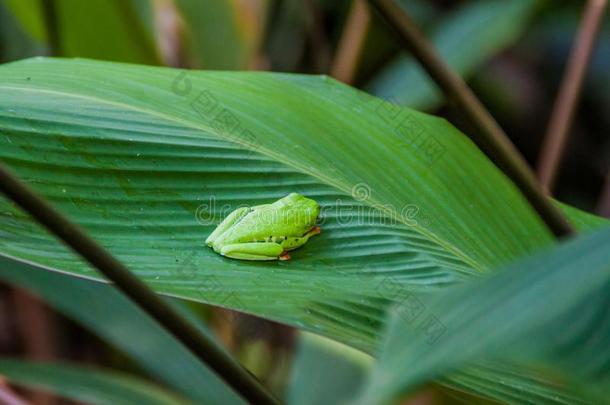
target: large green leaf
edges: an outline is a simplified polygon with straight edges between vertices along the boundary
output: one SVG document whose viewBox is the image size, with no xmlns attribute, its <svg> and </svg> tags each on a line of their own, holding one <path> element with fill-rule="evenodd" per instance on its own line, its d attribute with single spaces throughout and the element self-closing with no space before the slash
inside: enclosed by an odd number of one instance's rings
<svg viewBox="0 0 610 405">
<path fill-rule="evenodd" d="M 263 73 L 195 72 L 79 60 L 35 59 L 0 67 L 0 156 L 24 179 L 86 229 L 159 293 L 233 308 L 319 333 L 372 353 L 388 305 L 419 291 L 433 291 L 459 282 L 552 243 L 552 237 L 510 181 L 491 164 L 469 140 L 446 121 L 385 103 L 325 77 Z M 204 239 L 229 208 L 270 202 L 294 190 L 319 200 L 323 208 L 323 233 L 296 252 L 290 262 L 254 263 L 221 258 L 203 245 Z M 100 280 L 99 275 L 35 225 L 29 217 L 2 200 L 0 207 L 0 254 L 28 260 L 69 274 Z M 570 211 L 585 227 L 598 226 L 601 220 Z"/>
<path fill-rule="evenodd" d="M 536 0 L 479 0 L 474 2 L 468 2 L 439 23 L 431 38 L 442 58 L 457 72 L 463 76 L 470 76 L 476 68 L 514 41 L 525 28 L 536 5 Z M 379 73 L 374 78 L 367 86 L 367 90 L 376 95 L 402 105 L 428 109 L 442 101 L 442 94 L 416 60 L 409 56 L 402 55 L 398 57 Z"/>
<path fill-rule="evenodd" d="M 129 375 L 117 372 L 64 364 L 42 363 L 37 363 L 8 359 L 0 359 L 0 374 L 10 382 L 18 385 L 52 392 L 64 397 L 96 405 L 137 405 L 141 404 L 160 405 L 174 405 L 191 403 L 172 393 L 163 390 L 149 382 Z"/>
<path fill-rule="evenodd" d="M 490 359 L 533 360 L 551 362 L 556 368 L 552 373 L 559 382 L 560 378 L 587 381 L 582 385 L 595 399 L 608 398 L 610 377 L 610 318 L 608 288 L 610 284 L 610 228 L 584 236 L 548 251 L 518 262 L 501 271 L 479 280 L 419 299 L 421 312 L 415 314 L 413 305 L 397 307 L 391 323 L 386 344 L 371 379 L 367 395 L 362 399 L 362 403 L 385 403 L 429 380 L 476 362 Z M 522 375 L 512 376 L 505 372 L 505 380 L 523 381 Z"/>
<path fill-rule="evenodd" d="M 342 339 L 369 350 L 383 309 L 391 299 L 373 283 L 363 283 L 362 277 L 391 276 L 409 291 L 442 287 L 551 242 L 551 237 L 511 183 L 460 133 L 443 120 L 402 109 L 393 110 L 412 120 L 401 135 L 375 101 L 327 78 L 261 73 L 192 72 L 183 77 L 176 70 L 84 61 L 36 59 L 0 67 L 1 156 L 27 181 L 83 226 L 159 292 L 236 308 L 240 300 L 247 311 L 320 331 L 339 327 L 336 317 L 359 318 L 363 311 L 340 315 L 362 305 L 372 316 L 345 330 Z M 221 258 L 203 245 L 203 240 L 225 213 L 224 205 L 257 204 L 280 197 L 293 190 L 317 199 L 324 209 L 323 233 L 294 254 L 292 262 L 262 264 Z M 4 204 L 1 252 L 90 278 L 100 277 L 36 227 L 28 217 Z M 416 136 L 426 137 L 444 152 L 434 162 L 414 144 Z M 352 199 L 351 190 L 364 197 L 363 202 Z M 236 127 L 234 132 L 225 131 L 227 124 Z M 346 211 L 357 206 L 351 218 Z M 368 207 L 380 208 L 369 215 Z"/>
<path fill-rule="evenodd" d="M 52 306 L 125 353 L 147 371 L 187 397 L 199 402 L 209 404 L 223 404 L 240 403 L 241 399 L 212 372 L 206 368 L 185 348 L 151 318 L 121 294 L 114 287 L 64 275 L 54 274 L 34 265 L 22 263 L 0 256 L 0 280 L 10 283 L 29 290 L 43 299 Z"/>
</svg>

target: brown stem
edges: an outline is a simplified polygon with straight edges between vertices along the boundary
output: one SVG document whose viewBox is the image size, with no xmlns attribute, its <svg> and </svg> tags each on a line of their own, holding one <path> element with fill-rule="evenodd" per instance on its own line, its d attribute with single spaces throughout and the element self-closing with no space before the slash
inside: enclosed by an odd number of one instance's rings
<svg viewBox="0 0 610 405">
<path fill-rule="evenodd" d="M 321 11 L 317 0 L 305 0 L 304 3 L 307 14 L 308 22 L 308 34 L 312 49 L 316 71 L 320 73 L 324 73 L 328 71 L 328 68 L 331 57 L 331 50 L 329 42 L 324 29 L 323 20 L 323 15 Z"/>
<path fill-rule="evenodd" d="M 56 338 L 53 318 L 52 314 L 42 301 L 37 298 L 26 291 L 21 289 L 15 289 L 13 292 L 13 300 L 15 304 L 15 315 L 17 323 L 18 332 L 22 339 L 26 357 L 32 360 L 43 361 L 49 361 L 57 358 L 56 347 Z M 49 405 L 57 403 L 55 397 L 47 393 L 33 390 L 29 397 L 33 403 L 41 405 Z"/>
<path fill-rule="evenodd" d="M 607 0 L 588 0 L 581 21 L 578 33 L 571 51 L 567 66 L 559 92 L 555 102 L 542 147 L 538 165 L 538 176 L 542 185 L 548 192 L 552 192 L 557 175 L 558 169 L 566 147 L 570 128 L 572 123 L 588 64 L 589 64 L 606 5 Z"/>
<path fill-rule="evenodd" d="M 607 175 L 605 183 L 597 206 L 596 211 L 599 215 L 610 218 L 610 170 Z"/>
<path fill-rule="evenodd" d="M 459 75 L 454 72 L 442 59 L 411 18 L 395 0 L 368 0 L 369 3 L 398 38 L 404 47 L 410 51 L 449 99 L 453 101 L 475 129 L 471 138 L 504 172 L 517 186 L 552 232 L 558 237 L 568 236 L 575 233 L 567 220 L 544 193 L 527 163 L 498 124 Z"/>
<path fill-rule="evenodd" d="M 0 404 L 9 405 L 28 405 L 28 402 L 23 399 L 16 394 L 6 383 L 0 375 Z M 39 402 L 33 402 L 37 404 Z"/>
<path fill-rule="evenodd" d="M 52 56 L 60 56 L 61 52 L 60 37 L 56 5 L 54 4 L 54 0 L 43 0 L 41 4 L 43 12 L 43 17 L 45 22 L 47 37 L 47 42 L 49 50 L 49 54 Z"/>
<path fill-rule="evenodd" d="M 370 13 L 365 0 L 353 0 L 341 38 L 339 42 L 337 51 L 331 67 L 331 76 L 345 83 L 352 83 L 354 79 L 359 59 L 360 59 L 370 22 Z"/>
</svg>

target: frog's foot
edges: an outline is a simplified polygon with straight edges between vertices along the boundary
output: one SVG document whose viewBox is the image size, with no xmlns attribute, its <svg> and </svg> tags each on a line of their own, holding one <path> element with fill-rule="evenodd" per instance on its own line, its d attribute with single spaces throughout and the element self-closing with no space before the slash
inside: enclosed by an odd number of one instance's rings
<svg viewBox="0 0 610 405">
<path fill-rule="evenodd" d="M 318 226 L 316 226 L 310 230 L 306 235 L 308 236 L 312 236 L 317 235 L 321 233 L 321 228 Z"/>
<path fill-rule="evenodd" d="M 280 257 L 279 255 L 279 260 L 283 261 L 287 261 L 291 259 L 291 256 L 286 252 L 284 252 Z"/>
</svg>

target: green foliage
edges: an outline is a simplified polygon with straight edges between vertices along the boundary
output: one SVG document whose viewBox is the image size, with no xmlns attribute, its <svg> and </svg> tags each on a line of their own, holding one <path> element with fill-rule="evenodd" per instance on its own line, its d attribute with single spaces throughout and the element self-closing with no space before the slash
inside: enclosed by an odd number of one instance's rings
<svg viewBox="0 0 610 405">
<path fill-rule="evenodd" d="M 476 68 L 512 43 L 524 31 L 537 3 L 535 0 L 481 0 L 466 3 L 445 20 L 440 22 L 430 38 L 443 58 L 456 72 L 465 77 L 472 75 Z M 380 97 L 391 100 L 399 104 L 427 110 L 442 102 L 442 95 L 440 91 L 416 60 L 409 56 L 402 55 L 384 68 L 367 86 L 368 91 Z"/>
<path fill-rule="evenodd" d="M 39 42 L 43 42 L 47 40 L 47 27 L 44 20 L 44 12 L 41 0 L 2 0 L 3 6 L 10 10 L 12 14 L 23 30 L 30 34 L 32 38 Z"/>
<path fill-rule="evenodd" d="M 292 377 L 287 402 L 291 405 L 313 405 L 323 403 L 342 404 L 354 399 L 363 384 L 373 362 L 372 358 L 363 353 L 341 344 L 309 333 L 299 333 L 298 346 L 294 361 Z"/>
<path fill-rule="evenodd" d="M 25 58 L 43 51 L 42 45 L 28 35 L 13 13 L 10 12 L 8 7 L 0 1 L 0 61 L 2 62 L 15 60 Z"/>
<path fill-rule="evenodd" d="M 157 378 L 194 401 L 203 401 L 207 404 L 226 404 L 241 403 L 241 399 L 212 372 L 201 364 L 190 351 L 177 342 L 168 332 L 113 287 L 78 278 L 52 273 L 31 264 L 22 263 L 0 256 L 0 280 L 31 291 L 57 310 L 85 327 L 98 336 L 125 353 L 151 375 Z"/>
<path fill-rule="evenodd" d="M 48 33 L 50 23 L 56 28 L 58 40 L 56 52 L 58 56 L 72 57 L 76 56 L 107 60 L 159 65 L 160 61 L 152 28 L 152 3 L 148 0 L 54 0 L 50 3 L 54 10 L 55 18 L 51 23 L 45 15 L 41 0 L 4 0 L 20 23 L 23 29 L 35 40 L 48 43 L 50 39 Z"/>
<path fill-rule="evenodd" d="M 149 64 L 159 64 L 159 58 L 150 24 L 145 21 L 146 16 L 150 17 L 150 13 L 138 13 L 142 8 L 151 6 L 148 0 L 89 0 L 85 2 L 78 0 L 54 0 L 60 41 L 58 52 L 63 56 L 76 56 L 107 60 Z"/>
<path fill-rule="evenodd" d="M 207 69 L 216 69 L 231 70 L 246 69 L 251 66 L 262 35 L 262 18 L 265 8 L 257 6 L 256 2 L 252 2 L 250 5 L 242 4 L 233 0 L 227 1 L 205 0 L 177 0 L 177 5 L 186 23 L 186 28 L 194 57 L 194 66 Z"/>
<path fill-rule="evenodd" d="M 0 155 L 20 176 L 82 226 L 159 293 L 236 309 L 319 333 L 374 354 L 387 307 L 416 293 L 439 291 L 553 243 L 549 233 L 509 180 L 497 170 L 465 136 L 443 120 L 382 102 L 324 77 L 262 73 L 194 72 L 78 60 L 37 59 L 0 66 L 0 146 Z M 218 257 L 202 243 L 218 221 L 233 207 L 270 202 L 293 191 L 315 198 L 323 206 L 323 233 L 293 255 L 292 262 L 252 263 Z M 99 275 L 36 226 L 28 216 L 0 202 L 0 252 L 21 261 L 26 260 L 69 274 L 100 280 Z M 605 221 L 565 208 L 576 224 L 587 229 L 601 226 Z M 469 384 L 465 379 L 448 381 L 455 388 Z M 499 379 L 492 372 L 485 377 Z"/>
<path fill-rule="evenodd" d="M 609 365 L 608 297 L 607 290 L 610 280 L 610 227 L 592 234 L 584 236 L 518 262 L 479 280 L 419 299 L 395 309 L 385 345 L 370 382 L 367 395 L 362 398 L 362 403 L 385 403 L 433 378 L 445 375 L 451 371 L 479 361 L 494 359 L 548 363 L 555 365 L 553 373 L 555 381 L 578 380 L 594 403 L 608 398 Z M 522 383 L 524 375 L 505 373 L 504 385 Z M 541 395 L 545 402 L 559 402 L 559 399 Z M 532 394 L 517 402 L 533 400 Z M 514 398 L 502 398 L 508 402 L 514 402 Z"/>
<path fill-rule="evenodd" d="M 150 383 L 129 375 L 112 371 L 101 370 L 86 367 L 47 363 L 37 363 L 8 359 L 0 359 L 0 374 L 12 383 L 55 393 L 63 397 L 96 405 L 134 405 L 138 404 L 161 405 L 186 405 L 191 403 Z"/>
<path fill-rule="evenodd" d="M 300 333 L 293 368 L 290 389 L 288 394 L 287 403 L 291 405 L 313 405 L 323 403 L 341 404 L 353 399 L 364 382 L 373 362 L 372 358 L 349 347 L 313 334 Z"/>
<path fill-rule="evenodd" d="M 584 235 L 559 246 L 511 182 L 460 132 L 446 121 L 382 101 L 324 77 L 266 73 L 191 72 L 84 60 L 33 59 L 0 67 L 0 157 L 29 184 L 89 232 L 157 292 L 177 299 L 166 299 L 205 333 L 209 333 L 179 299 L 232 308 L 301 329 L 287 404 L 346 403 L 364 393 L 362 403 L 390 403 L 432 381 L 436 390 L 466 403 L 602 403 L 608 396 L 608 280 L 610 265 L 609 232 L 605 220 L 557 203 Z M 97 273 L 7 201 L 0 198 L 0 280 L 30 290 L 133 360 L 148 376 L 181 394 L 169 393 L 152 382 L 109 371 L 63 365 L 0 360 L 0 374 L 13 383 L 53 391 L 72 399 L 94 403 L 243 403 L 239 397 L 159 325 L 103 280 Z M 350 2 L 174 0 L 185 35 L 174 44 L 177 65 L 234 71 L 268 64 L 277 70 L 325 72 Z M 161 64 L 155 22 L 157 2 L 150 0 L 52 0 L 53 13 L 46 13 L 43 0 L 0 0 L 0 61 L 47 54 L 153 65 Z M 416 0 L 400 1 L 431 37 L 444 59 L 465 78 L 517 40 L 529 24 L 541 0 L 480 0 L 459 4 L 439 22 L 444 5 Z M 294 253 L 291 262 L 253 263 L 219 257 L 203 244 L 207 236 L 231 209 L 274 201 L 290 192 L 299 192 L 322 203 L 322 234 Z M 377 71 L 397 49 L 394 39 L 374 17 L 356 71 L 371 93 L 400 105 L 428 109 L 442 103 L 440 92 L 414 59 L 402 54 Z M 548 64 L 559 74 L 581 7 L 552 5 L 539 33 L 537 49 L 551 50 Z M 607 86 L 606 55 L 601 51 L 591 65 L 596 93 Z M 515 100 L 524 111 L 541 102 L 535 88 Z M 259 360 L 260 342 L 244 350 L 244 358 Z M 49 31 L 57 27 L 58 44 L 49 44 Z M 603 110 L 604 103 L 595 100 L 586 108 Z M 492 75 L 512 89 L 515 82 Z"/>
<path fill-rule="evenodd" d="M 552 238 L 512 184 L 465 137 L 445 121 L 408 110 L 395 109 L 329 79 L 302 76 L 252 73 L 198 72 L 183 77 L 175 70 L 83 61 L 33 60 L 0 67 L 2 79 L 2 156 L 26 180 L 89 231 L 159 292 L 244 310 L 328 334 L 336 316 L 358 319 L 358 304 L 368 308 L 370 318 L 332 332 L 332 336 L 370 351 L 385 307 L 393 299 L 378 286 L 390 274 L 402 293 L 443 287 L 551 243 Z M 313 197 L 326 209 L 322 234 L 295 253 L 293 262 L 267 264 L 238 262 L 216 256 L 202 243 L 224 213 L 221 207 L 270 202 L 292 191 Z M 2 252 L 75 274 L 99 278 L 51 238 L 43 236 L 29 218 L 4 207 Z M 441 149 L 442 155 L 431 155 L 419 145 L 424 140 Z M 226 131 L 220 113 L 240 124 L 233 132 Z M 401 113 L 408 124 L 386 120 L 388 113 Z M 189 95 L 182 95 L 183 86 L 191 86 Z M 351 207 L 351 217 L 343 217 Z"/>
</svg>

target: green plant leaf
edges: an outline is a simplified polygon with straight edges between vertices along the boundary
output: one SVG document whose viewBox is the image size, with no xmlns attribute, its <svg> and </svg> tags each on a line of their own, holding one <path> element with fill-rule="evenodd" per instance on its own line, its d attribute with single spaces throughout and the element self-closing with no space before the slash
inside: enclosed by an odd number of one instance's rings
<svg viewBox="0 0 610 405">
<path fill-rule="evenodd" d="M 458 397 L 464 403 L 471 403 L 474 394 L 480 398 L 492 398 L 500 403 L 513 404 L 582 404 L 591 402 L 583 400 L 583 395 L 587 394 L 580 385 L 559 376 L 552 370 L 541 368 L 534 365 L 525 363 L 517 364 L 506 362 L 501 362 L 480 362 L 471 367 L 465 368 L 447 377 L 442 378 L 437 382 L 442 386 L 449 387 L 448 395 Z M 463 399 L 465 393 L 470 395 Z"/>
<path fill-rule="evenodd" d="M 213 372 L 206 368 L 185 348 L 157 323 L 113 287 L 86 280 L 49 272 L 37 266 L 20 262 L 0 256 L 0 280 L 28 290 L 40 297 L 53 307 L 125 353 L 153 376 L 163 381 L 186 397 L 209 404 L 229 404 L 242 403 L 240 397 L 229 388 Z"/>
<path fill-rule="evenodd" d="M 84 2 L 77 0 L 54 0 L 50 3 L 54 9 L 58 41 L 57 56 L 76 57 L 85 57 L 106 60 L 157 65 L 161 62 L 154 35 L 153 5 L 151 0 L 91 0 Z M 47 25 L 41 0 L 1 0 L 11 12 L 29 37 L 42 44 L 48 42 Z M 34 55 L 21 52 L 23 57 Z"/>
<path fill-rule="evenodd" d="M 610 337 L 607 287 L 610 282 L 610 228 L 583 236 L 550 250 L 520 261 L 507 268 L 478 280 L 425 297 L 413 298 L 418 300 L 420 312 L 414 318 L 413 305 L 398 307 L 394 312 L 385 346 L 361 403 L 386 403 L 430 380 L 447 374 L 454 370 L 474 363 L 491 359 L 508 359 L 512 361 L 547 362 L 555 367 L 552 376 L 583 381 L 590 387 L 589 394 L 598 394 L 590 400 L 608 398 L 610 353 L 608 349 Z M 506 374 L 506 380 L 516 379 Z"/>
<path fill-rule="evenodd" d="M 189 404 L 189 402 L 172 393 L 163 390 L 147 381 L 119 372 L 65 364 L 38 363 L 2 358 L 0 362 L 0 374 L 13 384 L 53 392 L 63 397 L 96 405 L 133 405 L 137 404 L 168 405 Z"/>
<path fill-rule="evenodd" d="M 354 398 L 363 383 L 373 363 L 373 358 L 359 351 L 344 345 L 313 334 L 301 333 L 298 339 L 298 344 L 292 372 L 291 382 L 288 395 L 287 403 L 291 405 L 313 405 L 322 403 L 337 404 L 342 404 Z"/>
<path fill-rule="evenodd" d="M 3 5 L 10 10 L 12 14 L 19 23 L 22 29 L 30 35 L 32 39 L 41 42 L 45 42 L 47 39 L 47 28 L 45 24 L 43 8 L 41 0 L 2 0 Z"/>
<path fill-rule="evenodd" d="M 481 0 L 465 4 L 438 25 L 431 39 L 442 58 L 460 75 L 466 77 L 472 74 L 476 68 L 513 42 L 524 31 L 537 3 L 536 0 Z M 367 86 L 367 91 L 398 104 L 420 109 L 429 109 L 439 104 L 443 99 L 441 92 L 415 59 L 409 56 L 400 55 L 379 73 L 374 78 Z"/>
<path fill-rule="evenodd" d="M 5 62 L 24 58 L 39 54 L 44 51 L 41 44 L 35 40 L 27 33 L 25 28 L 11 9 L 2 1 L 0 1 L 0 62 Z M 24 1 L 23 4 L 27 5 L 28 1 Z M 18 2 L 10 2 L 17 4 L 22 5 Z"/>
<path fill-rule="evenodd" d="M 159 292 L 236 308 L 243 301 L 242 309 L 299 326 L 317 322 L 316 332 L 338 325 L 333 318 L 352 305 L 368 307 L 372 319 L 379 319 L 391 299 L 365 277 L 394 276 L 405 289 L 426 290 L 443 287 L 552 242 L 550 235 L 514 187 L 464 136 L 443 120 L 399 108 L 398 112 L 415 122 L 400 136 L 384 117 L 383 104 L 327 78 L 261 73 L 195 72 L 185 75 L 176 70 L 76 60 L 34 59 L 1 67 L 1 155 L 22 177 L 84 227 Z M 290 262 L 254 263 L 221 258 L 202 243 L 225 213 L 241 204 L 254 205 L 276 199 L 294 190 L 318 200 L 323 207 L 323 233 L 295 252 Z M 1 248 L 2 253 L 96 280 L 100 277 L 50 237 L 43 235 L 27 216 L 4 203 Z M 417 129 L 444 148 L 439 160 L 431 162 L 425 152 L 411 149 Z M 371 350 L 378 324 L 361 318 L 352 345 Z M 404 207 L 418 211 L 411 217 L 399 215 Z M 235 133 L 224 131 L 223 126 L 239 124 Z M 352 192 L 367 199 L 355 201 Z"/>
<path fill-rule="evenodd" d="M 177 0 L 177 5 L 185 22 L 190 44 L 196 60 L 195 66 L 207 69 L 218 69 L 229 70 L 246 69 L 251 66 L 261 41 L 263 32 L 263 26 L 266 3 L 262 2 L 251 2 L 247 3 L 231 0 L 221 2 L 213 0 Z"/>
<path fill-rule="evenodd" d="M 82 226 L 159 293 L 231 308 L 319 333 L 373 354 L 387 307 L 415 292 L 435 291 L 479 275 L 489 269 L 553 243 L 552 237 L 512 183 L 462 134 L 444 120 L 388 104 L 325 77 L 249 72 L 182 72 L 170 69 L 77 60 L 36 59 L 0 66 L 0 157 L 31 185 Z M 323 206 L 322 233 L 296 252 L 289 262 L 253 263 L 222 258 L 203 245 L 205 238 L 230 209 L 272 201 L 294 190 L 315 199 Z M 0 201 L 0 253 L 74 275 L 99 280 L 100 276 L 8 202 Z M 571 216 L 586 227 L 597 227 L 605 221 L 571 210 Z"/>
<path fill-rule="evenodd" d="M 78 0 L 54 0 L 54 5 L 56 9 L 58 30 L 60 43 L 59 50 L 61 56 L 74 57 L 85 57 L 106 60 L 150 64 L 160 64 L 160 59 L 151 28 L 152 11 L 146 13 L 142 11 L 152 6 L 148 0 L 89 0 L 85 2 Z"/>
</svg>

